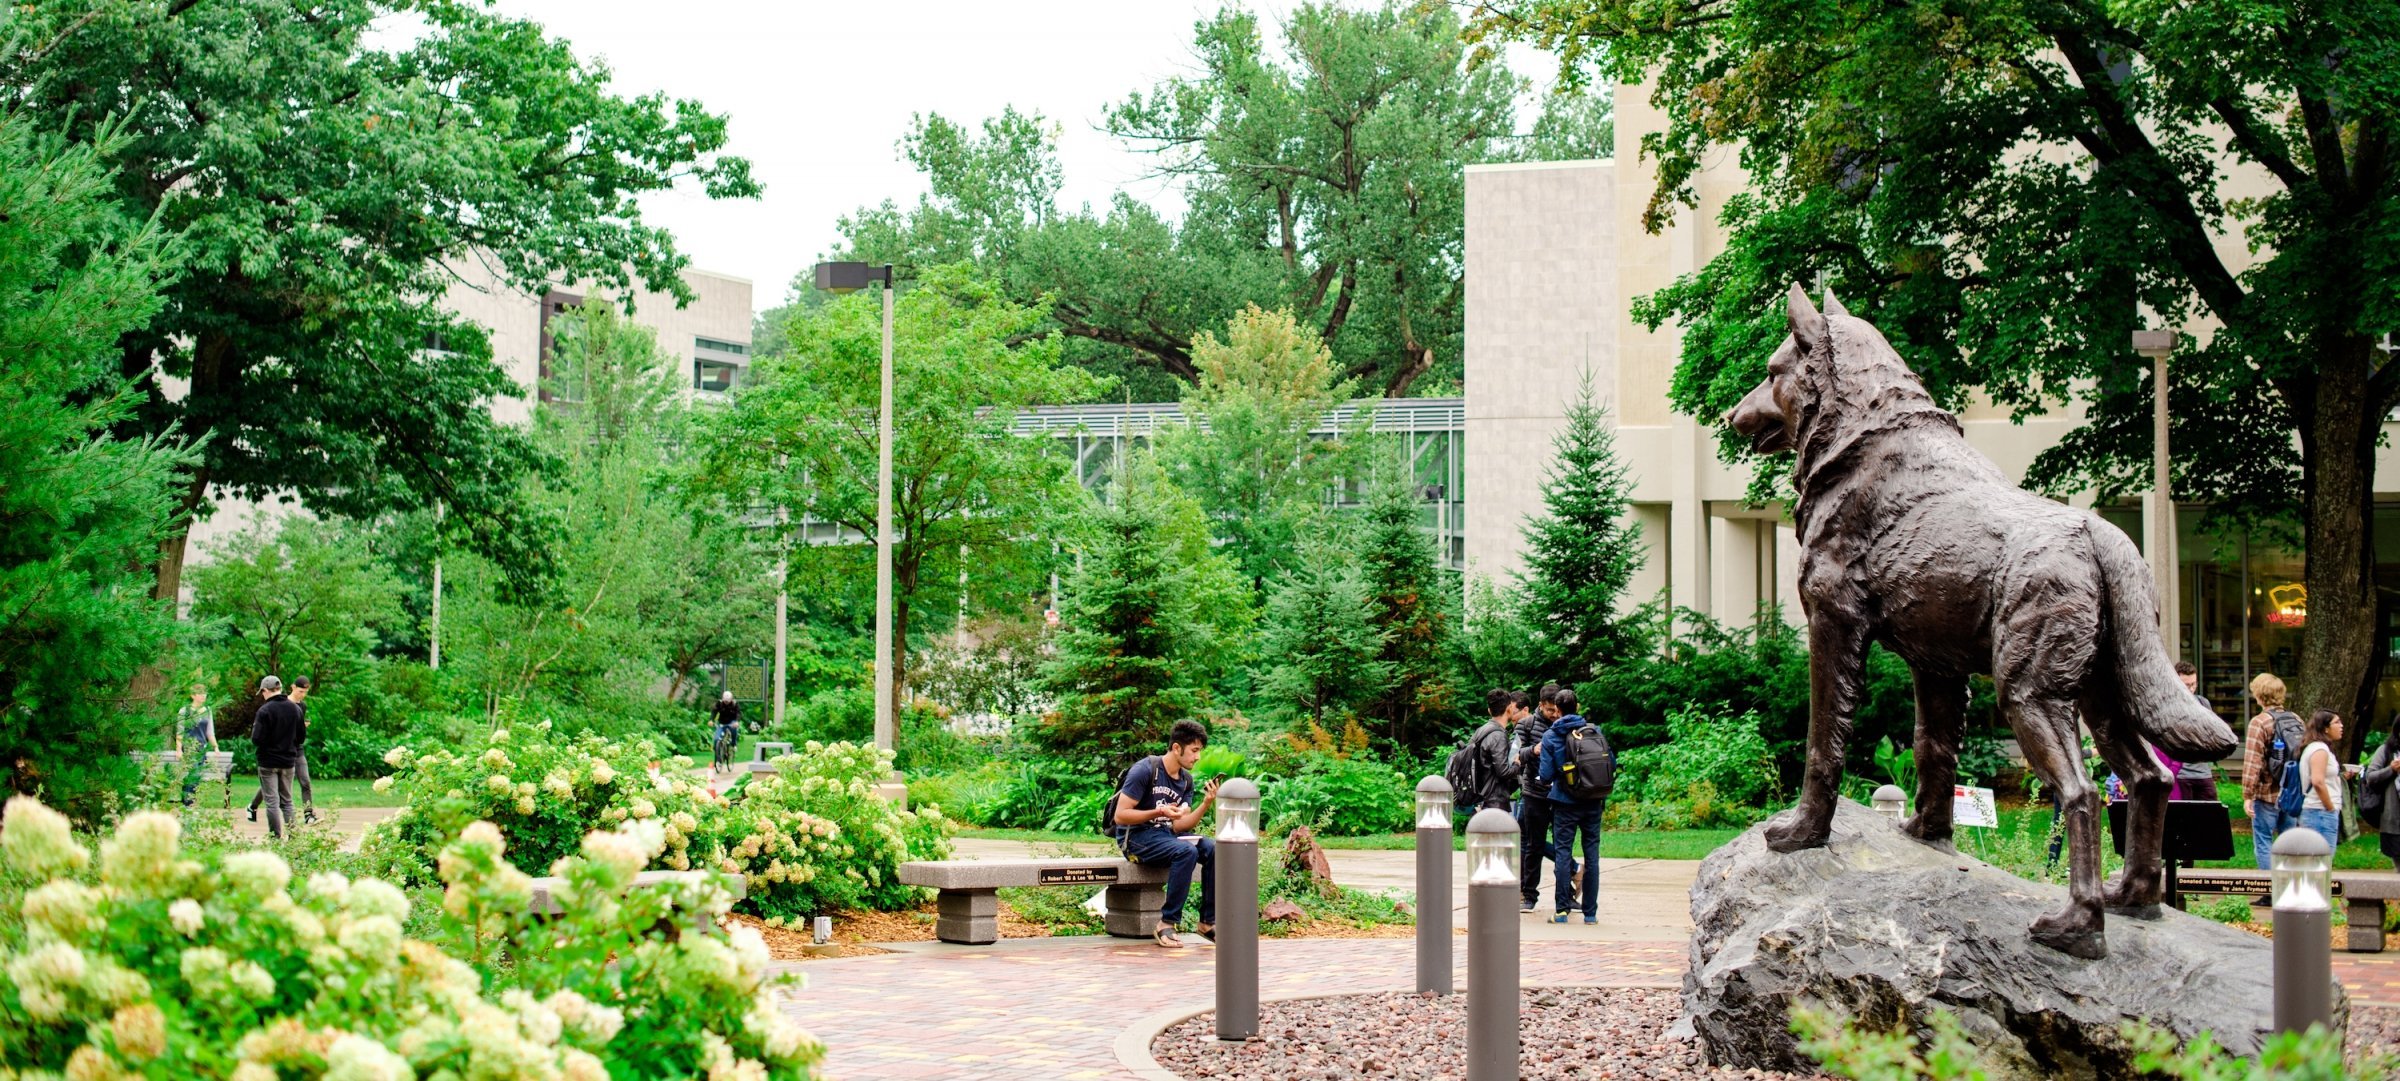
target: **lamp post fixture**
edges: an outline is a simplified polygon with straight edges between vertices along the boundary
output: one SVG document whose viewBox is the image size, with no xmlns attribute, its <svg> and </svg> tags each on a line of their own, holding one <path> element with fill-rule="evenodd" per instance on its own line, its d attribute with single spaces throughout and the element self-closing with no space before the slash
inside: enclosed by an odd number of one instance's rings
<svg viewBox="0 0 2400 1081">
<path fill-rule="evenodd" d="M 2153 489 L 2150 498 L 2150 530 L 2146 549 L 2157 586 L 2162 638 L 2170 657 L 2181 657 L 2176 513 L 2171 494 L 2168 425 L 2168 363 L 2177 337 L 2173 331 L 2134 331 L 2131 336 L 2133 350 L 2151 361 L 2153 369 L 2153 414 L 2154 448 L 2152 464 Z"/>
<path fill-rule="evenodd" d="M 865 288 L 871 282 L 882 283 L 882 337 L 879 420 L 877 546 L 877 594 L 875 618 L 875 707 L 874 738 L 877 748 L 887 752 L 894 751 L 896 730 L 893 694 L 893 646 L 891 636 L 893 613 L 893 544 L 892 509 L 894 422 L 893 331 L 893 266 L 876 267 L 862 262 L 828 262 L 815 265 L 815 287 L 839 295 Z"/>
<path fill-rule="evenodd" d="M 1904 821 L 1906 816 L 1906 794 L 1895 785 L 1887 784 L 1876 789 L 1871 797 L 1872 807 L 1874 811 L 1896 823 Z"/>
<path fill-rule="evenodd" d="M 1451 888 L 1454 790 L 1445 777 L 1434 775 L 1423 778 L 1415 788 L 1416 914 L 1416 987 L 1420 994 L 1449 995 L 1454 989 Z"/>
<path fill-rule="evenodd" d="M 1467 1081 L 1516 1081 L 1519 1075 L 1519 915 L 1516 902 L 1519 889 L 1520 827 L 1508 810 L 1486 808 L 1477 812 L 1467 825 L 1468 887 L 1469 896 Z"/>
<path fill-rule="evenodd" d="M 2275 1032 L 2301 1032 L 2313 1025 L 2332 1025 L 2330 951 L 2330 899 L 2332 850 L 2322 836 L 2308 828 L 2294 828 L 2278 836 L 2271 850 L 2271 899 L 2273 915 L 2273 1027 Z"/>
<path fill-rule="evenodd" d="M 1218 919 L 1216 927 L 1216 1035 L 1219 1040 L 1240 1040 L 1256 1037 L 1259 1025 L 1258 942 L 1259 909 L 1257 828 L 1261 794 L 1253 781 L 1238 777 L 1226 781 L 1218 789 L 1216 847 L 1216 880 Z"/>
</svg>

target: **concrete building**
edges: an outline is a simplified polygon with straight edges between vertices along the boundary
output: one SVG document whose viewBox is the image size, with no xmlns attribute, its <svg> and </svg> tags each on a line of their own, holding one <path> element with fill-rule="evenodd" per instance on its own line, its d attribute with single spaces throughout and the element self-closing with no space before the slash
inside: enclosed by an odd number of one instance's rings
<svg viewBox="0 0 2400 1081">
<path fill-rule="evenodd" d="M 1616 90 L 1616 155 L 1604 160 L 1469 167 L 1466 179 L 1466 333 L 1463 483 L 1474 509 L 1464 527 L 1467 573 L 1504 577 L 1521 566 L 1521 522 L 1540 509 L 1539 483 L 1567 405 L 1586 377 L 1614 423 L 1618 453 L 1633 475 L 1637 519 L 1650 554 L 1631 595 L 1636 602 L 1658 598 L 1743 626 L 1769 603 L 1798 623 L 1797 544 L 1785 507 L 1747 504 L 1748 467 L 1724 465 L 1717 456 L 1717 423 L 1675 414 L 1667 396 L 1681 347 L 1674 327 L 1652 332 L 1634 320 L 1630 303 L 1701 267 L 1726 247 L 1717 213 L 1747 183 L 1730 150 L 1722 150 L 1694 180 L 1698 208 L 1680 208 L 1664 234 L 1647 233 L 1640 222 L 1656 181 L 1654 163 L 1640 161 L 1640 136 L 1665 125 L 1643 86 Z M 2204 691 L 2229 717 L 2242 707 L 2241 688 L 2254 671 L 2296 672 L 2305 608 L 2300 556 L 2260 541 L 2206 537 L 2196 530 L 2202 507 L 2179 508 L 2179 635 L 2185 657 L 2202 666 Z M 1960 416 L 1969 441 L 2020 482 L 2034 458 L 2079 423 L 2072 412 L 2014 422 L 2001 410 L 1975 403 Z M 2376 516 L 2379 561 L 2387 568 L 2383 641 L 2400 651 L 2400 457 L 2386 440 L 2376 486 L 2394 502 Z M 2141 543 L 2147 532 L 2142 507 L 2096 508 Z M 2219 237 L 2219 249 L 2237 270 L 2249 261 L 2239 237 Z M 2386 684 L 2384 710 L 2400 705 L 2400 679 Z"/>
<path fill-rule="evenodd" d="M 632 322 L 655 331 L 660 347 L 677 358 L 679 381 L 688 395 L 705 399 L 725 395 L 747 375 L 752 328 L 753 287 L 747 279 L 700 270 L 686 270 L 684 279 L 697 295 L 691 304 L 678 310 L 671 296 L 637 289 Z M 446 308 L 477 323 L 488 332 L 494 359 L 519 388 L 519 393 L 494 399 L 492 414 L 504 423 L 528 424 L 540 391 L 550 318 L 581 303 L 611 299 L 614 295 L 579 285 L 550 288 L 538 297 L 504 283 L 479 261 L 469 260 L 454 267 L 459 276 L 441 301 Z M 214 514 L 194 526 L 186 556 L 191 566 L 205 563 L 215 547 L 236 533 L 264 528 L 293 509 L 291 503 L 256 503 L 217 494 Z"/>
</svg>

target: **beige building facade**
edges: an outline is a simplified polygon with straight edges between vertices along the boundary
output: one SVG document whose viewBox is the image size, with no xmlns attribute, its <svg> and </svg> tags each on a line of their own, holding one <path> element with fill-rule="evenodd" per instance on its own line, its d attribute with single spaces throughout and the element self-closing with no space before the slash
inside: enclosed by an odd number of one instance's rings
<svg viewBox="0 0 2400 1081">
<path fill-rule="evenodd" d="M 1798 623 L 1797 545 L 1785 507 L 1746 504 L 1750 468 L 1718 460 L 1717 422 L 1678 415 L 1668 401 L 1682 342 L 1675 326 L 1650 331 L 1633 318 L 1632 302 L 1705 265 L 1726 247 L 1717 213 L 1747 182 L 1731 150 L 1722 150 L 1695 179 L 1698 208 L 1682 207 L 1662 234 L 1646 233 L 1640 220 L 1656 183 L 1654 164 L 1639 159 L 1640 136 L 1664 125 L 1644 86 L 1616 90 L 1616 154 L 1609 160 L 1470 166 L 1466 178 L 1466 332 L 1463 481 L 1472 509 L 1463 531 L 1466 572 L 1503 579 L 1522 568 L 1521 523 L 1541 510 L 1539 486 L 1568 405 L 1586 377 L 1614 427 L 1617 452 L 1631 474 L 1636 515 L 1648 556 L 1628 603 L 1660 599 L 1733 625 L 1749 625 L 1766 604 L 1780 605 L 1784 619 Z M 2294 672 L 2305 604 L 2299 556 L 2265 544 L 2199 534 L 2200 507 L 2179 507 L 2179 639 L 2185 656 L 2203 667 L 2204 689 L 2223 712 L 2240 708 L 2240 688 L 2254 671 Z M 2037 455 L 2058 442 L 2080 419 L 2069 411 L 2013 423 L 2003 410 L 1977 404 L 1960 416 L 1968 440 L 2020 483 Z M 2379 563 L 2387 569 L 2386 641 L 2400 674 L 2400 453 L 2389 439 L 2379 461 L 2377 490 L 2393 501 L 2376 526 Z M 2148 525 L 2142 508 L 2103 507 L 2101 513 L 2142 543 Z M 2249 261 L 2241 237 L 2220 237 L 2219 249 L 2236 269 Z M 2400 686 L 2385 696 L 2400 705 Z"/>
</svg>

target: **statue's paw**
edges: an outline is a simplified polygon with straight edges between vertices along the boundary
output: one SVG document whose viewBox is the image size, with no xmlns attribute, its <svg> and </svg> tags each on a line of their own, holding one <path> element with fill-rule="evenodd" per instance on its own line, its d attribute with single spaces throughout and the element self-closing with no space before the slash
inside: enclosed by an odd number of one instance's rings
<svg viewBox="0 0 2400 1081">
<path fill-rule="evenodd" d="M 1906 820 L 1902 828 L 1907 835 L 1920 842 L 1945 852 L 1956 853 L 1953 841 L 1953 823 L 1947 819 L 1936 823 L 1928 822 L 1925 814 L 1921 813 Z"/>
<path fill-rule="evenodd" d="M 2098 916 L 2086 917 L 2072 910 L 2071 911 L 2038 918 L 2029 930 L 2030 936 L 2036 943 L 2071 956 L 2092 960 L 2104 959 L 2108 954 L 2105 937 Z"/>
<path fill-rule="evenodd" d="M 1829 837 L 1829 829 L 1814 827 L 1805 813 L 1794 813 L 1789 819 L 1769 826 L 1764 832 L 1764 840 L 1768 850 L 1780 853 L 1788 853 L 1825 846 Z"/>
<path fill-rule="evenodd" d="M 2163 919 L 2164 884 L 2157 876 L 2138 876 L 2127 874 L 2106 889 L 2103 896 L 2103 905 L 2109 914 L 2122 915 L 2145 920 Z"/>
</svg>

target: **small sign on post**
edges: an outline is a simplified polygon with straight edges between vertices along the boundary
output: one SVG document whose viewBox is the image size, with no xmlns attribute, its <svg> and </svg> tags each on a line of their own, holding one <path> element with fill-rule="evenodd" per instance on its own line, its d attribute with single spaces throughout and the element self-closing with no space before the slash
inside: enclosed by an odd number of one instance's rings
<svg viewBox="0 0 2400 1081">
<path fill-rule="evenodd" d="M 1953 821 L 1956 825 L 1998 828 L 1999 822 L 1993 789 L 1963 785 L 1956 785 L 1954 789 Z"/>
</svg>

